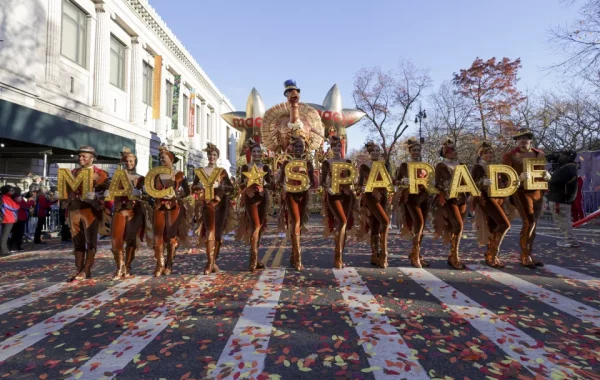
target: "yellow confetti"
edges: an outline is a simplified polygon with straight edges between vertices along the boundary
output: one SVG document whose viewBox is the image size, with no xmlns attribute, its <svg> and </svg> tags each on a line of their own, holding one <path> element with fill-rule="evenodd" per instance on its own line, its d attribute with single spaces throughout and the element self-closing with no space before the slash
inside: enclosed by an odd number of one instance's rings
<svg viewBox="0 0 600 380">
<path fill-rule="evenodd" d="M 376 366 L 371 366 L 373 367 L 366 368 L 361 370 L 361 372 L 365 373 L 369 373 L 375 371 L 380 370 L 383 368 Z"/>
</svg>

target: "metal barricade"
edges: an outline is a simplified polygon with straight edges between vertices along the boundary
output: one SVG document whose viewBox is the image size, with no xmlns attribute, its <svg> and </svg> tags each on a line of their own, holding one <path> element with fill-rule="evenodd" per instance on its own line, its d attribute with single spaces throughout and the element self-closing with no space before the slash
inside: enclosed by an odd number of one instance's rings
<svg viewBox="0 0 600 380">
<path fill-rule="evenodd" d="M 600 209 L 600 191 L 583 191 L 583 204 L 584 210 L 586 214 L 590 214 Z"/>
<path fill-rule="evenodd" d="M 59 207 L 56 203 L 55 205 L 52 205 L 50 209 L 50 213 L 46 220 L 46 231 L 52 233 L 50 232 L 55 232 L 60 231 L 61 228 L 59 212 Z"/>
</svg>

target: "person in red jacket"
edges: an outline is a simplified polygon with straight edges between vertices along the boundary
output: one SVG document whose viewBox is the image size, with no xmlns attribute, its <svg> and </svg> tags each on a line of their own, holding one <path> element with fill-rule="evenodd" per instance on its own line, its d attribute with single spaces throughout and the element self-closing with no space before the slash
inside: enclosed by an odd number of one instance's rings
<svg viewBox="0 0 600 380">
<path fill-rule="evenodd" d="M 5 185 L 0 188 L 1 195 L 0 218 L 2 225 L 2 232 L 0 236 L 0 256 L 8 256 L 10 253 L 8 246 L 8 238 L 13 226 L 17 219 L 17 212 L 19 209 L 19 205 L 12 198 L 14 191 L 13 186 Z"/>
<path fill-rule="evenodd" d="M 46 223 L 47 217 L 49 213 L 50 208 L 57 200 L 49 201 L 44 187 L 40 186 L 38 194 L 37 202 L 36 207 L 38 220 L 35 231 L 34 238 L 34 243 L 37 244 L 47 244 L 41 240 L 41 234 L 42 230 Z"/>
<path fill-rule="evenodd" d="M 13 251 L 23 251 L 22 244 L 25 231 L 27 221 L 29 217 L 29 211 L 36 203 L 32 200 L 28 200 L 22 196 L 20 188 L 15 188 L 13 198 L 20 207 L 17 213 L 17 220 L 12 229 L 11 240 L 10 238 L 9 248 Z"/>
<path fill-rule="evenodd" d="M 586 217 L 585 216 L 583 202 L 583 190 L 584 181 L 582 177 L 578 176 L 577 180 L 578 188 L 576 195 L 575 201 L 571 205 L 572 222 L 574 223 Z"/>
</svg>

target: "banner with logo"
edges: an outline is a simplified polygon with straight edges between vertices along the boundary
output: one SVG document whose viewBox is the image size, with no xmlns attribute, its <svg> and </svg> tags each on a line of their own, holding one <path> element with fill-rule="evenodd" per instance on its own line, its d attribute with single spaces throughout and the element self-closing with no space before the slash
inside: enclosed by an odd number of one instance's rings
<svg viewBox="0 0 600 380">
<path fill-rule="evenodd" d="M 152 117 L 154 119 L 160 119 L 160 109 L 161 85 L 162 75 L 161 77 L 162 69 L 162 56 L 158 55 L 154 57 L 153 85 L 152 100 L 152 110 L 153 108 Z"/>
<path fill-rule="evenodd" d="M 196 90 L 192 89 L 190 95 L 189 113 L 188 118 L 189 123 L 188 124 L 189 128 L 188 129 L 188 137 L 194 137 L 195 133 L 195 91 Z"/>
<path fill-rule="evenodd" d="M 172 117 L 172 129 L 178 129 L 178 117 L 179 103 L 180 93 L 181 79 L 181 75 L 175 75 L 174 78 L 173 90 Z"/>
</svg>

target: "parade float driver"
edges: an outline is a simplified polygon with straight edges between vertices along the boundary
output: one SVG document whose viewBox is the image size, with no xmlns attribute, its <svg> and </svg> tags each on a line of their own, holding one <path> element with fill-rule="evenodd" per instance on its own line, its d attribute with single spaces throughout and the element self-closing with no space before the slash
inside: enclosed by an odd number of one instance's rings
<svg viewBox="0 0 600 380">
<path fill-rule="evenodd" d="M 76 272 L 69 276 L 68 281 L 91 279 L 91 270 L 94 263 L 97 250 L 98 233 L 99 227 L 103 217 L 104 209 L 104 202 L 97 196 L 108 189 L 109 185 L 108 174 L 107 172 L 93 165 L 96 158 L 97 154 L 94 148 L 90 146 L 80 146 L 78 153 L 78 159 L 80 167 L 72 170 L 73 176 L 77 176 L 82 169 L 89 168 L 93 168 L 93 178 L 94 190 L 82 195 L 80 190 L 69 192 L 66 204 L 68 211 L 75 258 Z"/>
</svg>

